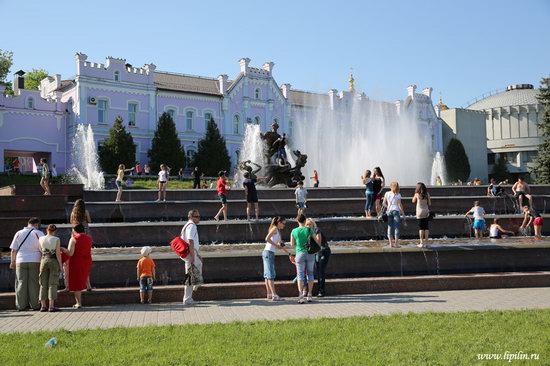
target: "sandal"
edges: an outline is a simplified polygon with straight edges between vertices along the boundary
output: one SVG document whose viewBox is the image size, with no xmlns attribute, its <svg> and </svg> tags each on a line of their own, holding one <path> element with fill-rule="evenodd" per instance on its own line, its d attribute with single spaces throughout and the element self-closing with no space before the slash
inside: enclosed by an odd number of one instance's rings
<svg viewBox="0 0 550 366">
<path fill-rule="evenodd" d="M 79 304 L 75 304 L 71 307 L 75 309 L 79 309 L 83 306 Z"/>
</svg>

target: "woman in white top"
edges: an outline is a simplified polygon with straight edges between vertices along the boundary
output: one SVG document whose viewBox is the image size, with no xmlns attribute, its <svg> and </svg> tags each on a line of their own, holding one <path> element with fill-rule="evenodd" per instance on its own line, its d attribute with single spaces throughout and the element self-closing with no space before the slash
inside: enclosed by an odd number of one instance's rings
<svg viewBox="0 0 550 366">
<path fill-rule="evenodd" d="M 388 235 L 389 243 L 390 247 L 399 247 L 398 242 L 400 231 L 400 225 L 401 217 L 404 216 L 404 211 L 401 200 L 401 196 L 399 192 L 399 186 L 398 182 L 393 181 L 390 185 L 390 191 L 386 192 L 384 196 L 383 203 L 383 207 L 386 207 L 386 212 L 388 216 Z"/>
<path fill-rule="evenodd" d="M 56 312 L 60 310 L 54 306 L 54 303 L 57 298 L 57 289 L 59 281 L 59 275 L 62 264 L 61 262 L 60 239 L 54 235 L 56 231 L 56 225 L 50 224 L 47 228 L 47 235 L 39 238 L 40 248 L 42 255 L 39 276 L 40 290 L 41 312 L 49 311 L 50 312 Z M 48 306 L 48 299 L 49 301 L 49 309 Z"/>
<path fill-rule="evenodd" d="M 265 237 L 266 244 L 262 255 L 264 271 L 264 276 L 267 293 L 267 300 L 279 301 L 280 299 L 275 290 L 274 280 L 276 276 L 275 267 L 275 253 L 277 249 L 282 249 L 288 254 L 290 253 L 284 248 L 285 244 L 282 240 L 280 231 L 283 230 L 286 224 L 286 220 L 282 217 L 277 216 L 272 219 L 266 239 Z"/>
<path fill-rule="evenodd" d="M 158 197 L 157 202 L 163 200 L 161 201 L 166 201 L 166 189 L 169 176 L 169 168 L 165 164 L 161 164 L 160 166 L 160 170 L 158 174 L 159 178 L 158 179 Z"/>
</svg>

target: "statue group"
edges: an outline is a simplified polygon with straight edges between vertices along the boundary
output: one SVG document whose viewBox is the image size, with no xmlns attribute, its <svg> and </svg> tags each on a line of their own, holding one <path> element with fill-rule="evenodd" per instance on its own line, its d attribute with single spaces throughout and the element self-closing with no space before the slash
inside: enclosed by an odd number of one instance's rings
<svg viewBox="0 0 550 366">
<path fill-rule="evenodd" d="M 296 187 L 299 181 L 303 181 L 305 178 L 302 174 L 301 169 L 307 164 L 307 155 L 303 154 L 298 150 L 291 151 L 295 158 L 295 165 L 291 166 L 287 156 L 286 148 L 287 140 L 286 134 L 280 135 L 278 132 L 279 125 L 275 122 L 271 125 L 272 129 L 264 134 L 260 134 L 262 140 L 264 144 L 264 158 L 263 167 L 256 163 L 249 160 L 240 163 L 239 167 L 242 171 L 250 173 L 252 179 L 257 179 L 261 182 L 270 187 L 277 185 L 285 185 L 289 187 Z M 258 179 L 257 174 L 263 169 L 263 177 Z"/>
</svg>

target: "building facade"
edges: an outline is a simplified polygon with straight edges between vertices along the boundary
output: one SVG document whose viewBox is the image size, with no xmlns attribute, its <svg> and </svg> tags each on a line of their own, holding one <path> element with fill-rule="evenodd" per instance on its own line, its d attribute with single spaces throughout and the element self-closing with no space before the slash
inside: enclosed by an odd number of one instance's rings
<svg viewBox="0 0 550 366">
<path fill-rule="evenodd" d="M 509 85 L 506 90 L 479 100 L 467 107 L 471 110 L 483 112 L 485 120 L 485 125 L 487 140 L 487 157 L 489 174 L 500 156 L 503 156 L 507 163 L 508 169 L 513 176 L 529 176 L 529 167 L 533 164 L 538 152 L 538 147 L 544 140 L 541 129 L 537 126 L 542 122 L 544 108 L 536 98 L 538 91 L 530 84 L 520 84 L 516 85 Z"/>
<path fill-rule="evenodd" d="M 159 71 L 154 64 L 146 64 L 142 67 L 134 67 L 123 59 L 108 57 L 105 63 L 90 62 L 85 54 L 75 54 L 76 72 L 74 79 L 62 80 L 61 75 L 46 78 L 41 83 L 39 90 L 25 90 L 21 83 L 22 73 L 15 74 L 15 96 L 4 96 L 4 87 L 0 86 L 0 158 L 32 157 L 37 163 L 40 157 L 46 157 L 62 173 L 71 166 L 71 152 L 72 142 L 77 124 L 91 124 L 99 148 L 117 116 L 122 117 L 136 144 L 136 160 L 145 165 L 158 119 L 165 111 L 173 117 L 179 137 L 189 159 L 196 153 L 199 140 L 205 135 L 207 121 L 213 118 L 226 142 L 234 166 L 242 145 L 246 123 L 260 124 L 262 132 L 268 130 L 274 120 L 280 125 L 280 131 L 292 136 L 293 121 L 306 120 L 313 107 L 306 102 L 317 97 L 326 99 L 330 109 L 339 110 L 350 100 L 368 99 L 364 93 L 358 93 L 351 87 L 349 92 L 330 91 L 326 94 L 322 94 L 291 90 L 290 84 L 279 85 L 273 77 L 274 62 L 265 62 L 261 68 L 252 67 L 248 58 L 239 59 L 239 71 L 233 80 L 224 74 L 214 78 Z M 433 151 L 442 151 L 441 123 L 435 114 L 431 99 L 431 88 L 427 88 L 421 93 L 416 93 L 416 86 L 410 86 L 406 100 L 387 104 L 401 113 L 418 113 L 418 121 L 423 127 L 426 139 L 430 139 Z M 3 163 L 0 172 L 6 168 Z"/>
</svg>

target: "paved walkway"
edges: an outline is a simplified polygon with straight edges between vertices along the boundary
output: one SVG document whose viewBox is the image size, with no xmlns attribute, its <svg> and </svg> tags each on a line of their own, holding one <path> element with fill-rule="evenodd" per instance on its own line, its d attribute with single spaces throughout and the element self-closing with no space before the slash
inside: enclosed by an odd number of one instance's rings
<svg viewBox="0 0 550 366">
<path fill-rule="evenodd" d="M 550 288 L 521 288 L 517 289 L 503 289 L 402 293 L 358 295 L 346 295 L 316 299 L 313 303 L 300 305 L 295 298 L 287 298 L 284 302 L 272 303 L 262 299 L 201 302 L 190 307 L 185 307 L 179 303 L 170 303 L 146 305 L 137 304 L 90 307 L 78 310 L 66 309 L 59 313 L 0 311 L 0 332 L 20 332 L 63 329 L 72 330 L 84 329 L 179 324 L 264 320 L 278 320 L 298 318 L 338 317 L 363 316 L 409 312 L 442 312 L 550 308 Z"/>
</svg>

